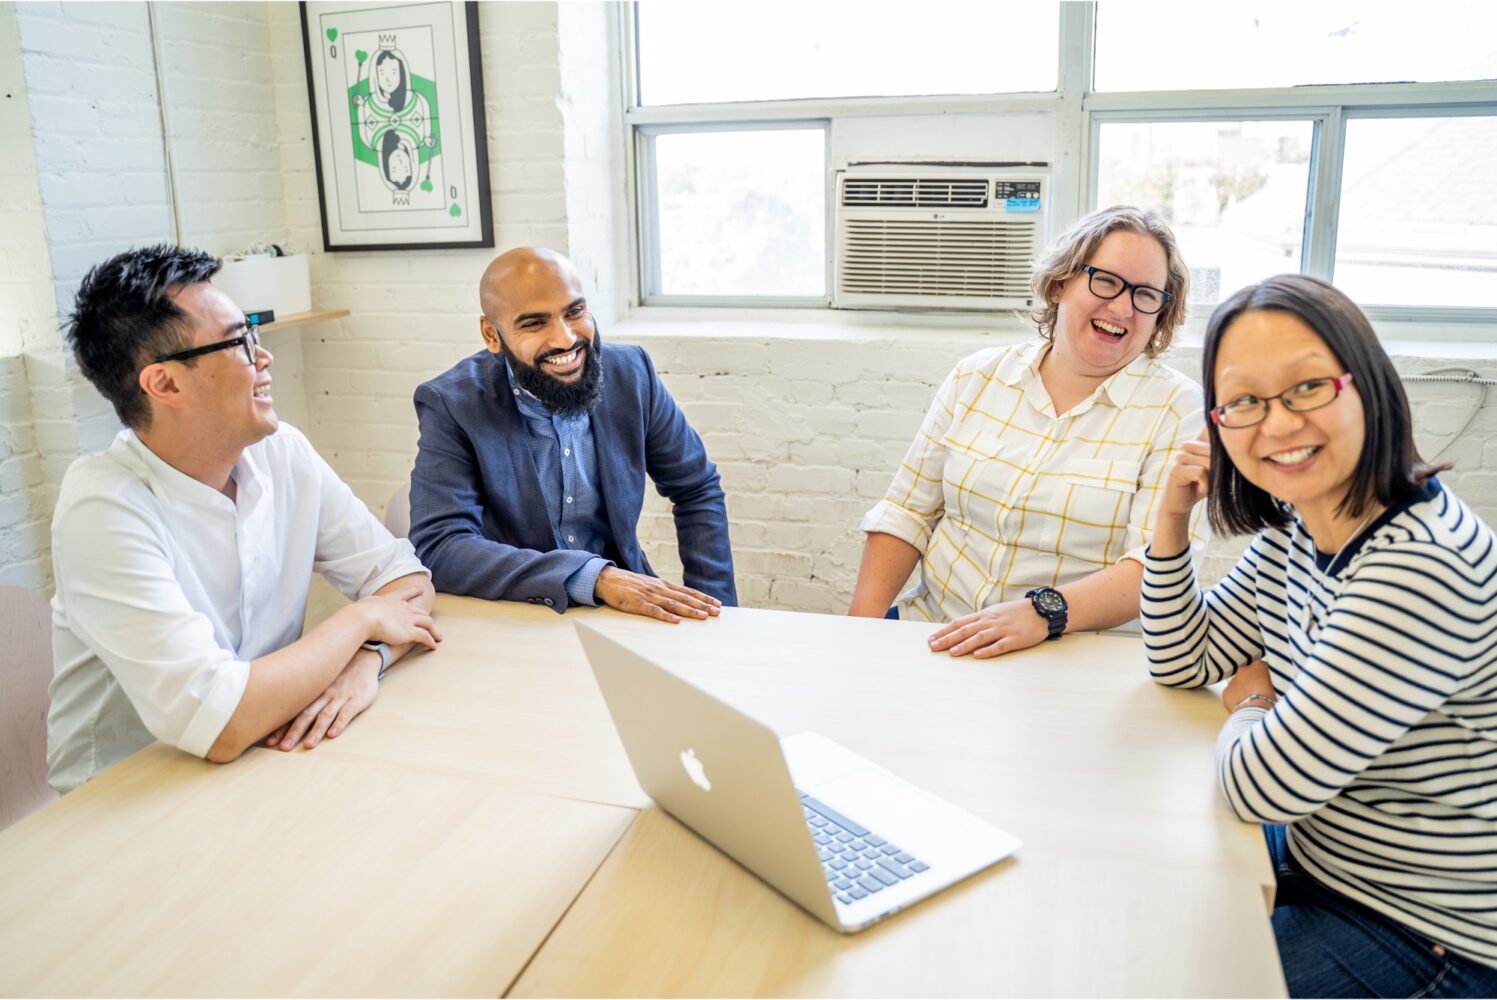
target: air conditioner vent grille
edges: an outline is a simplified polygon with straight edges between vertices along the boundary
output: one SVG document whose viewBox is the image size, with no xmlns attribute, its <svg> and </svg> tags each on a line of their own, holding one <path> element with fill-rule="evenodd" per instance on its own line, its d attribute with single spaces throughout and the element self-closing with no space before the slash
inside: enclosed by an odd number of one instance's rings
<svg viewBox="0 0 1497 1000">
<path fill-rule="evenodd" d="M 988 208 L 990 186 L 986 178 L 957 179 L 907 178 L 871 178 L 859 177 L 845 179 L 842 190 L 842 205 L 846 207 Z"/>
<path fill-rule="evenodd" d="M 844 223 L 840 278 L 843 293 L 927 296 L 949 296 L 1021 299 L 1030 298 L 1030 266 L 1035 254 L 1036 228 L 1032 221 L 978 220 L 922 221 L 846 219 Z"/>
</svg>

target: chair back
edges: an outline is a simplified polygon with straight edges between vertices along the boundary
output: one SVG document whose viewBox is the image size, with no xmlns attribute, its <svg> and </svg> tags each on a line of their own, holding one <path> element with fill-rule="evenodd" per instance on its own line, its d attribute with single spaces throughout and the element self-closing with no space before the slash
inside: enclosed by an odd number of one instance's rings
<svg viewBox="0 0 1497 1000">
<path fill-rule="evenodd" d="M 391 533 L 397 537 L 407 537 L 409 533 L 411 516 L 410 497 L 410 485 L 409 481 L 396 490 L 392 496 L 387 509 L 384 520 L 386 526 Z"/>
<path fill-rule="evenodd" d="M 0 585 L 0 830 L 5 828 L 57 797 L 46 781 L 48 686 L 53 675 L 49 602 L 41 595 L 20 586 Z"/>
</svg>

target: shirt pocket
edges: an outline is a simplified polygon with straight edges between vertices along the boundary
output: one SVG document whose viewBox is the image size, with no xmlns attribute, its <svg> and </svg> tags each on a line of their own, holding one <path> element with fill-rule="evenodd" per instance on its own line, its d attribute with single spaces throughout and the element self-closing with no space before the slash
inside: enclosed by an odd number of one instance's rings
<svg viewBox="0 0 1497 1000">
<path fill-rule="evenodd" d="M 953 429 L 941 442 L 947 456 L 942 478 L 946 516 L 954 519 L 963 533 L 974 527 L 986 535 L 997 534 L 1000 515 L 1023 466 L 1016 456 L 1008 455 L 1000 437 L 990 431 Z"/>
<path fill-rule="evenodd" d="M 1043 547 L 1062 556 L 1095 564 L 1100 568 L 1116 561 L 1125 551 L 1127 529 L 1133 501 L 1137 492 L 1141 463 L 1137 461 L 1098 459 L 1071 459 L 1065 461 L 1062 473 L 1056 478 L 1054 516 L 1048 518 Z"/>
</svg>

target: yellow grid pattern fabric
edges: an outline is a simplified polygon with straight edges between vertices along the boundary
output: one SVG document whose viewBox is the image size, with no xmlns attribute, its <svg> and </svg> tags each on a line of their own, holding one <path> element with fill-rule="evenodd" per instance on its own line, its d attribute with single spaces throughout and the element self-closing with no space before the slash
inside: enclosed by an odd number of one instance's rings
<svg viewBox="0 0 1497 1000">
<path fill-rule="evenodd" d="M 922 552 L 918 583 L 898 599 L 901 619 L 945 621 L 1022 596 L 1036 586 L 1064 586 L 1127 558 L 1141 562 L 1152 531 L 1156 502 L 1175 453 L 1204 426 L 1201 390 L 1195 382 L 1142 354 L 1065 414 L 1057 416 L 1037 370 L 1049 344 L 1037 340 L 1020 346 L 987 349 L 961 361 L 943 383 L 885 496 L 864 518 L 861 529 L 898 536 Z M 1199 552 L 1207 537 L 1200 504 L 1191 523 L 1192 548 Z"/>
</svg>

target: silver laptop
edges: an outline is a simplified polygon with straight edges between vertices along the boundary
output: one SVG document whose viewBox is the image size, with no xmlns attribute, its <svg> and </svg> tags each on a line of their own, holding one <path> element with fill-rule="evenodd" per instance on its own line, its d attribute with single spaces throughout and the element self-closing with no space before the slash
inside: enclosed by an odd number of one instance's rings
<svg viewBox="0 0 1497 1000">
<path fill-rule="evenodd" d="M 579 622 L 575 626 L 641 787 L 666 811 L 823 922 L 843 932 L 856 932 L 1001 860 L 1021 847 L 1019 839 L 912 785 L 814 732 L 779 740 L 772 730 L 592 627 Z"/>
</svg>

